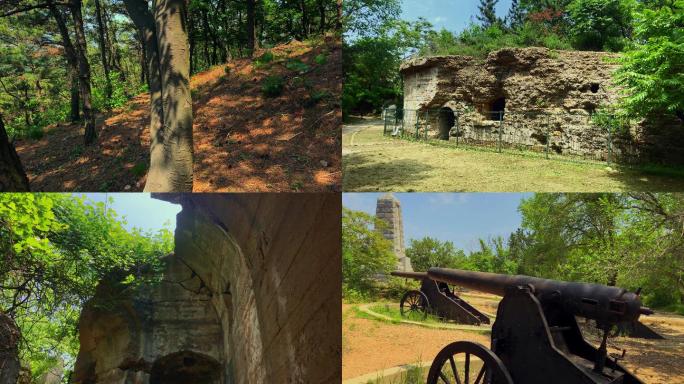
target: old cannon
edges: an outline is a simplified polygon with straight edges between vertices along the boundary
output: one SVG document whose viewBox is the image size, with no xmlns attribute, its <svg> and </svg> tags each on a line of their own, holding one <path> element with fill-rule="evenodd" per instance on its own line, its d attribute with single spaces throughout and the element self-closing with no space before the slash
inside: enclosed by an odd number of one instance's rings
<svg viewBox="0 0 684 384">
<path fill-rule="evenodd" d="M 489 324 L 491 319 L 487 316 L 462 299 L 451 290 L 448 284 L 443 282 L 438 282 L 429 278 L 427 272 L 391 272 L 393 276 L 415 279 L 421 281 L 421 286 L 420 290 L 411 290 L 406 292 L 403 296 L 400 302 L 400 307 L 401 315 L 405 317 L 413 317 L 424 318 L 430 313 L 447 320 L 452 320 L 458 323 L 474 325 Z"/>
<path fill-rule="evenodd" d="M 430 268 L 426 276 L 435 282 L 456 285 L 504 297 L 499 305 L 491 336 L 491 350 L 475 342 L 459 341 L 449 344 L 438 353 L 429 370 L 427 383 L 492 384 L 636 384 L 644 383 L 617 362 L 622 356 L 607 356 L 607 338 L 612 328 L 623 324 L 637 322 L 640 316 L 652 314 L 650 309 L 642 307 L 638 292 L 629 292 L 620 288 L 595 284 L 556 281 L 539 278 L 437 268 Z M 576 317 L 594 320 L 602 334 L 601 345 L 597 349 L 584 339 Z"/>
</svg>

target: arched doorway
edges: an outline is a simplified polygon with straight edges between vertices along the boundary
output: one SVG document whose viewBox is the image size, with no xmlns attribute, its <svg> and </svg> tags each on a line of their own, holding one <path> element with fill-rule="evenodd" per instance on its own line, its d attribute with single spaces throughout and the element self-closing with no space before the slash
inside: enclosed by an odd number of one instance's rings
<svg viewBox="0 0 684 384">
<path fill-rule="evenodd" d="M 219 384 L 221 365 L 213 358 L 209 356 L 189 351 L 180 351 L 158 358 L 153 364 L 150 375 L 150 384 L 184 384 L 188 383 L 199 384 Z"/>
<path fill-rule="evenodd" d="M 454 113 L 449 107 L 444 107 L 439 110 L 438 120 L 439 134 L 439 140 L 449 140 L 449 134 L 451 129 L 455 123 L 455 118 Z"/>
<path fill-rule="evenodd" d="M 493 100 L 490 104 L 489 112 L 490 116 L 490 120 L 494 120 L 498 121 L 503 119 L 504 114 L 506 105 L 506 101 L 505 97 L 500 97 Z"/>
</svg>

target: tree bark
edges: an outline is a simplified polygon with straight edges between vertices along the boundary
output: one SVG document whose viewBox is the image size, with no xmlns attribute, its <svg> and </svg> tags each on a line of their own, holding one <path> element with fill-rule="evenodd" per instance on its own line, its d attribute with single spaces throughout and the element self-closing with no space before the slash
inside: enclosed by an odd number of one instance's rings
<svg viewBox="0 0 684 384">
<path fill-rule="evenodd" d="M 84 139 L 87 146 L 95 140 L 95 127 L 94 114 L 92 109 L 90 81 L 90 69 L 85 54 L 81 55 L 81 49 L 77 48 L 80 44 L 79 40 L 85 41 L 82 18 L 76 16 L 81 16 L 81 4 L 80 0 L 72 0 L 70 6 L 76 27 L 77 46 L 72 43 L 65 20 L 53 1 L 49 0 L 48 4 L 48 8 L 56 22 L 62 38 L 67 61 L 74 72 L 78 74 L 79 88 L 82 103 L 83 115 L 86 124 Z M 77 18 L 80 20 L 80 39 L 79 36 L 79 24 Z M 74 97 L 72 92 L 72 98 Z"/>
<path fill-rule="evenodd" d="M 326 13 L 325 4 L 324 0 L 318 0 L 319 16 L 319 31 L 321 34 L 325 32 L 326 22 Z"/>
<path fill-rule="evenodd" d="M 340 33 L 341 33 L 343 29 L 342 21 L 343 13 L 343 0 L 337 0 L 337 11 L 336 30 Z"/>
<path fill-rule="evenodd" d="M 20 192 L 25 192 L 30 191 L 28 179 L 25 173 L 19 158 L 12 143 L 10 142 L 4 126 L 2 115 L 0 115 L 0 191 L 5 192 L 9 191 Z M 4 357 L 0 356 L 0 367 L 2 365 Z M 7 382 L 2 380 L 2 375 L 0 375 L 0 383 Z M 0 329 L 0 338 L 2 335 L 2 329 Z"/>
<path fill-rule="evenodd" d="M 69 72 L 71 76 L 70 82 L 71 92 L 71 98 L 70 119 L 72 123 L 77 123 L 80 119 L 80 103 L 79 80 L 78 73 L 74 68 L 70 68 Z"/>
<path fill-rule="evenodd" d="M 96 18 L 98 26 L 98 35 L 99 41 L 100 55 L 104 71 L 105 79 L 105 94 L 108 100 L 110 100 L 112 96 L 112 84 L 110 76 L 110 69 L 109 62 L 107 58 L 107 45 L 105 37 L 105 29 L 100 2 L 100 0 L 94 0 L 96 13 Z"/>
<path fill-rule="evenodd" d="M 91 81 L 90 67 L 87 58 L 87 44 L 85 36 L 83 19 L 82 14 L 82 0 L 71 0 L 70 5 L 70 9 L 74 20 L 76 48 L 78 60 L 81 93 L 85 123 L 85 130 L 84 141 L 85 145 L 90 145 L 96 140 L 95 119 L 94 112 L 92 108 Z"/>
<path fill-rule="evenodd" d="M 150 164 L 145 191 L 150 192 L 175 192 L 192 191 L 193 142 L 192 137 L 192 106 L 189 82 L 189 58 L 188 39 L 184 23 L 186 15 L 185 0 L 157 0 L 153 2 L 153 14 L 149 11 L 146 0 L 123 0 L 132 20 L 144 35 L 145 41 L 151 99 L 151 114 L 150 133 L 151 137 Z"/>
<path fill-rule="evenodd" d="M 302 39 L 306 39 L 308 36 L 309 26 L 308 13 L 305 0 L 300 0 L 301 19 L 302 29 Z"/>
<path fill-rule="evenodd" d="M 247 49 L 249 50 L 248 55 L 253 58 L 254 53 L 258 47 L 257 48 L 256 25 L 256 0 L 247 0 Z"/>
</svg>

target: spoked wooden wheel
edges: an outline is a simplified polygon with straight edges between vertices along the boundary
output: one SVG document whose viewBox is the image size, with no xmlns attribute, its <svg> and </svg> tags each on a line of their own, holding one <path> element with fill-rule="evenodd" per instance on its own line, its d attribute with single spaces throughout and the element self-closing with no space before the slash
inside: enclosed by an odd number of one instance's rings
<svg viewBox="0 0 684 384">
<path fill-rule="evenodd" d="M 477 343 L 460 341 L 450 344 L 441 350 L 433 362 L 428 375 L 427 384 L 513 384 L 512 378 L 501 360 L 490 350 L 482 345 Z"/>
<path fill-rule="evenodd" d="M 400 311 L 402 316 L 411 319 L 421 320 L 426 319 L 429 305 L 427 297 L 420 291 L 413 290 L 405 293 L 400 302 Z"/>
</svg>

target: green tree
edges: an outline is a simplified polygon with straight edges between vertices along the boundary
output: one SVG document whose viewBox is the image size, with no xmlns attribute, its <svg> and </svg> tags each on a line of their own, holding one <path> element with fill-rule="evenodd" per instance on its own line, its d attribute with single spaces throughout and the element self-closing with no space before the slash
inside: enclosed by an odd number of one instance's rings
<svg viewBox="0 0 684 384">
<path fill-rule="evenodd" d="M 616 51 L 621 51 L 627 40 L 631 36 L 632 30 L 632 0 L 573 0 L 568 7 L 568 13 L 571 20 L 570 31 L 575 48 L 583 50 L 594 50 L 599 51 L 603 50 Z"/>
<path fill-rule="evenodd" d="M 437 239 L 429 237 L 425 237 L 419 240 L 411 239 L 409 247 L 406 250 L 406 255 L 410 258 L 414 270 L 419 271 L 426 271 L 431 267 L 458 268 L 465 262 L 465 255 L 463 251 L 456 248 L 452 242 L 448 241 L 441 241 Z"/>
<path fill-rule="evenodd" d="M 641 4 L 635 14 L 634 44 L 627 50 L 620 61 L 621 65 L 616 74 L 617 82 L 624 87 L 623 97 L 620 105 L 628 115 L 635 117 L 647 117 L 665 113 L 678 116 L 684 123 L 684 0 L 674 0 L 663 6 L 662 2 L 649 2 L 650 6 Z"/>
<path fill-rule="evenodd" d="M 35 377 L 62 360 L 67 359 L 67 366 L 72 363 L 78 348 L 77 331 L 78 318 L 83 304 L 94 295 L 97 284 L 105 278 L 131 289 L 158 277 L 154 272 L 159 270 L 161 256 L 168 254 L 173 249 L 173 237 L 168 230 L 152 233 L 145 233 L 138 230 L 126 231 L 123 221 L 103 203 L 94 203 L 83 198 L 59 194 L 19 194 L 5 193 L 0 195 L 0 289 L 0 310 L 15 320 L 22 334 L 20 357 L 30 365 Z"/>
<path fill-rule="evenodd" d="M 501 20 L 496 16 L 496 10 L 495 8 L 499 0 L 480 0 L 480 4 L 478 5 L 478 9 L 479 13 L 476 17 L 481 23 L 483 27 L 488 28 L 488 27 L 501 24 Z"/>
<path fill-rule="evenodd" d="M 388 275 L 396 266 L 396 256 L 392 253 L 391 243 L 383 237 L 378 229 L 383 227 L 385 222 L 363 212 L 354 211 L 344 208 L 342 219 L 342 254 L 343 292 L 346 297 L 352 295 L 370 295 L 374 293 L 375 282 L 379 275 Z"/>
</svg>

